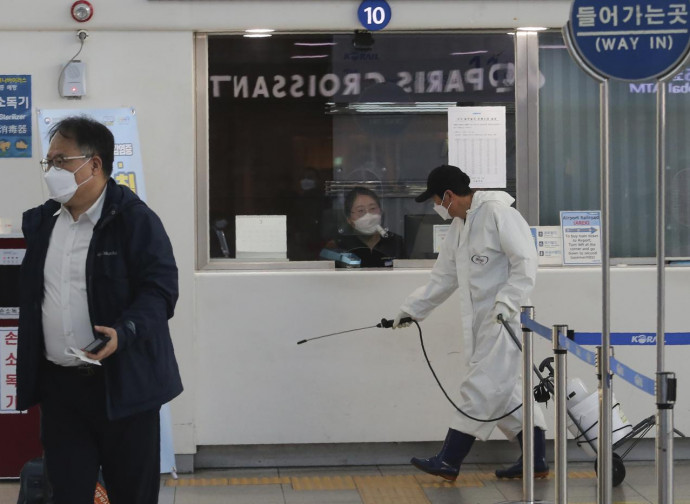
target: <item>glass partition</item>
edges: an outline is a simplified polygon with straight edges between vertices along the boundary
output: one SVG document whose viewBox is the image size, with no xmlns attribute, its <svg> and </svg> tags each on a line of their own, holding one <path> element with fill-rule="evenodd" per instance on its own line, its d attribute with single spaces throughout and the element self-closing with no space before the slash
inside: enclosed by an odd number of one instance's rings
<svg viewBox="0 0 690 504">
<path fill-rule="evenodd" d="M 431 168 L 448 162 L 447 107 L 470 105 L 494 105 L 507 107 L 507 191 L 515 196 L 514 38 L 504 33 L 356 34 L 292 34 L 253 39 L 234 35 L 208 35 L 208 77 L 208 243 L 211 262 L 223 261 L 229 267 L 243 259 L 279 262 L 328 261 L 342 267 L 389 267 L 395 259 L 435 259 L 442 222 L 432 211 L 432 205 L 415 203 L 413 198 L 424 190 L 426 177 Z M 247 256 L 242 248 L 248 239 L 267 248 L 264 255 Z"/>
<path fill-rule="evenodd" d="M 540 225 L 558 225 L 560 210 L 600 210 L 600 166 L 599 85 L 581 70 L 569 55 L 560 33 L 544 33 L 539 36 L 539 60 L 543 80 L 539 98 L 540 120 Z M 610 81 L 610 232 L 611 258 L 651 258 L 655 257 L 656 169 L 656 99 L 654 83 L 632 83 Z M 668 258 L 690 258 L 690 148 L 684 129 L 685 118 L 690 111 L 690 66 L 679 72 L 667 86 L 667 144 L 666 148 L 667 212 L 666 246 Z"/>
</svg>

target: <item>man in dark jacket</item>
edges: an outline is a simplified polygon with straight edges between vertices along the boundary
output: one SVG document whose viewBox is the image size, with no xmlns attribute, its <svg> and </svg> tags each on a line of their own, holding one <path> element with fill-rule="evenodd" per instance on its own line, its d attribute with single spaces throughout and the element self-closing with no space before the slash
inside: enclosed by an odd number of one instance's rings
<svg viewBox="0 0 690 504">
<path fill-rule="evenodd" d="M 24 213 L 22 229 L 28 246 L 21 270 L 21 301 L 19 331 L 17 394 L 18 410 L 41 404 L 41 437 L 55 504 L 92 504 L 98 473 L 101 466 L 111 504 L 154 504 L 158 502 L 160 454 L 159 408 L 183 391 L 168 325 L 178 297 L 178 276 L 171 244 L 159 218 L 133 192 L 111 180 L 114 148 L 114 137 L 104 125 L 85 117 L 69 117 L 55 124 L 50 131 L 50 149 L 41 163 L 51 200 Z M 73 355 L 100 337 L 107 340 L 105 346 L 85 355 L 97 362 L 96 366 Z"/>
</svg>

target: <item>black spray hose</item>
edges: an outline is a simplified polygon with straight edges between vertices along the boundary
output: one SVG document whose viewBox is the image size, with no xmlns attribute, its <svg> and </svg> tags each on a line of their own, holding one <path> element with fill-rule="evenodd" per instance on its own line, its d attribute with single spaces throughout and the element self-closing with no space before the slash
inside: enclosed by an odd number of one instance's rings
<svg viewBox="0 0 690 504">
<path fill-rule="evenodd" d="M 498 421 L 509 416 L 522 407 L 522 403 L 512 410 L 502 416 L 490 419 L 479 419 L 467 413 L 457 406 L 447 393 L 436 374 L 431 364 L 426 351 L 423 339 L 421 327 L 415 319 L 411 321 L 416 325 L 419 332 L 420 342 L 424 357 L 432 374 L 438 385 L 448 401 L 451 403 L 456 410 L 466 417 L 475 421 L 483 423 L 489 423 Z M 507 324 L 503 322 L 505 326 Z"/>
<path fill-rule="evenodd" d="M 414 323 L 417 327 L 419 334 L 420 342 L 424 357 L 431 372 L 436 382 L 446 398 L 455 409 L 463 415 L 472 420 L 483 423 L 489 423 L 498 421 L 509 416 L 522 407 L 522 403 L 504 415 L 495 418 L 487 419 L 480 419 L 473 416 L 460 409 L 450 397 L 444 388 L 434 370 L 428 357 L 424 343 L 421 327 L 417 321 L 409 317 L 400 320 L 400 324 Z M 381 322 L 375 325 L 328 334 L 301 340 L 296 343 L 299 345 L 314 340 L 372 328 L 393 328 L 394 320 L 381 319 Z M 506 329 L 517 346 L 522 352 L 522 345 L 515 335 L 508 323 L 499 314 L 499 320 Z M 534 370 L 540 381 L 538 388 L 546 387 L 547 390 L 553 391 L 553 387 L 548 379 L 544 379 L 538 369 L 534 365 Z"/>
</svg>

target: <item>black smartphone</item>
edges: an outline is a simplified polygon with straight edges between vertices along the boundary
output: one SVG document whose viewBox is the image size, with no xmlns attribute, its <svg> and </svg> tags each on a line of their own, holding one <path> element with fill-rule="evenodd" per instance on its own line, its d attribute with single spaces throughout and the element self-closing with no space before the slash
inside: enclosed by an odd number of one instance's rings
<svg viewBox="0 0 690 504">
<path fill-rule="evenodd" d="M 86 346 L 87 347 L 82 348 L 83 351 L 88 353 L 95 354 L 99 352 L 108 342 L 110 339 L 110 337 L 106 335 L 101 335 L 103 336 L 99 336 Z"/>
</svg>

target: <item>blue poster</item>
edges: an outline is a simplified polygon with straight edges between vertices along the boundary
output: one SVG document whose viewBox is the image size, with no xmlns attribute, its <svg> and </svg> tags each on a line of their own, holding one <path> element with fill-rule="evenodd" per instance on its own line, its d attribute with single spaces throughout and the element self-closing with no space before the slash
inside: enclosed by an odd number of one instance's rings
<svg viewBox="0 0 690 504">
<path fill-rule="evenodd" d="M 31 139 L 32 135 L 31 126 L 32 122 L 31 105 L 31 75 L 0 75 L 0 158 L 32 157 Z"/>
<path fill-rule="evenodd" d="M 142 199 L 146 202 L 146 194 L 135 109 L 131 108 L 120 108 L 116 109 L 106 109 L 84 110 L 76 109 L 38 110 L 38 120 L 43 156 L 47 153 L 49 147 L 48 134 L 51 127 L 60 120 L 66 117 L 84 115 L 99 121 L 109 128 L 115 139 L 114 157 L 112 177 L 118 184 L 126 185 Z"/>
</svg>

